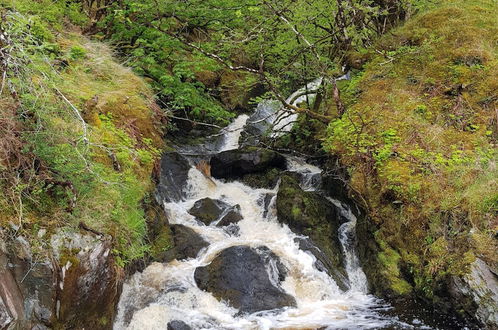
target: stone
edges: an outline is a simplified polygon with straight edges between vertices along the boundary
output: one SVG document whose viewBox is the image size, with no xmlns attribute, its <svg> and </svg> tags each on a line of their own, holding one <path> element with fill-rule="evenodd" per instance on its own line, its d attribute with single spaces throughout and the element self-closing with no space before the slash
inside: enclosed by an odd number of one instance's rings
<svg viewBox="0 0 498 330">
<path fill-rule="evenodd" d="M 241 149 L 230 150 L 222 152 L 213 156 L 210 161 L 211 169 L 211 173 L 213 177 L 218 178 L 232 179 L 239 178 L 246 174 L 255 173 L 261 173 L 273 168 L 286 169 L 286 161 L 284 156 L 272 150 L 254 147 L 245 147 Z"/>
<path fill-rule="evenodd" d="M 195 258 L 201 250 L 209 245 L 203 238 L 192 229 L 186 226 L 178 224 L 170 226 L 173 238 L 174 246 L 170 249 L 164 252 L 160 259 L 164 262 L 168 262 L 175 259 L 180 260 L 191 258 Z"/>
<path fill-rule="evenodd" d="M 241 214 L 240 204 L 239 206 L 238 204 L 232 207 L 231 207 L 224 212 L 225 213 L 217 223 L 216 226 L 220 227 L 224 227 L 232 225 L 237 223 L 243 219 L 243 217 Z"/>
<path fill-rule="evenodd" d="M 163 202 L 169 202 L 182 200 L 185 196 L 185 190 L 188 179 L 188 174 L 191 167 L 187 159 L 177 152 L 166 152 L 161 159 L 161 165 L 159 181 L 156 192 L 159 200 Z"/>
<path fill-rule="evenodd" d="M 182 321 L 177 320 L 173 320 L 173 321 L 168 322 L 167 326 L 167 330 L 190 330 L 192 329 L 189 325 Z"/>
<path fill-rule="evenodd" d="M 315 192 L 303 191 L 296 180 L 292 176 L 284 175 L 281 180 L 276 203 L 278 221 L 288 225 L 290 229 L 296 233 L 303 235 L 308 236 L 312 242 L 311 246 L 316 246 L 320 252 L 320 257 L 323 265 L 339 286 L 344 290 L 347 286 L 341 284 L 347 276 L 344 263 L 344 257 L 342 251 L 342 247 L 338 235 L 339 226 L 347 220 L 341 217 L 335 206 L 326 198 Z M 310 250 L 316 252 L 316 248 L 310 248 Z"/>
<path fill-rule="evenodd" d="M 489 329 L 498 329 L 498 277 L 482 259 L 477 258 L 472 264 L 469 273 L 462 277 L 453 277 L 450 286 L 450 295 L 454 298 L 457 305 L 460 304 L 462 309 L 469 313 Z"/>
<path fill-rule="evenodd" d="M 230 208 L 230 205 L 222 201 L 209 198 L 205 198 L 195 202 L 194 206 L 188 211 L 191 215 L 195 216 L 197 220 L 202 222 L 207 225 L 216 220 L 220 218 L 220 217 L 226 209 Z"/>
<path fill-rule="evenodd" d="M 296 306 L 296 300 L 281 288 L 274 285 L 274 283 L 279 283 L 285 279 L 286 271 L 276 255 L 274 255 L 267 247 L 260 247 L 256 249 L 246 246 L 234 246 L 224 250 L 217 255 L 210 264 L 204 267 L 199 267 L 195 270 L 194 277 L 198 287 L 213 294 L 218 299 L 225 301 L 231 306 L 239 309 L 241 313 L 252 313 L 260 311 Z M 275 273 L 269 274 L 267 269 L 274 269 Z M 270 263 L 276 265 L 276 267 L 270 267 Z"/>
</svg>

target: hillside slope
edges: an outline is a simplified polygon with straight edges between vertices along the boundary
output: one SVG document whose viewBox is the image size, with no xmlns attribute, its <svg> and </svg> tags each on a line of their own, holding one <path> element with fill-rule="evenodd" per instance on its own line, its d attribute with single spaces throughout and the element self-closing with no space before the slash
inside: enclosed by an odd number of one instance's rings
<svg viewBox="0 0 498 330">
<path fill-rule="evenodd" d="M 355 195 L 363 201 L 373 223 L 373 232 L 379 249 L 377 253 L 363 252 L 373 261 L 371 273 L 378 291 L 389 289 L 395 296 L 413 293 L 437 302 L 450 292 L 452 279 L 469 273 L 476 258 L 483 259 L 496 274 L 498 270 L 498 179 L 498 6 L 494 0 L 440 2 L 437 6 L 411 19 L 403 26 L 383 37 L 370 49 L 350 54 L 349 64 L 357 69 L 352 80 L 341 86 L 342 95 L 348 107 L 346 114 L 329 125 L 324 145 L 327 150 L 340 156 L 351 177 L 350 183 Z"/>
</svg>

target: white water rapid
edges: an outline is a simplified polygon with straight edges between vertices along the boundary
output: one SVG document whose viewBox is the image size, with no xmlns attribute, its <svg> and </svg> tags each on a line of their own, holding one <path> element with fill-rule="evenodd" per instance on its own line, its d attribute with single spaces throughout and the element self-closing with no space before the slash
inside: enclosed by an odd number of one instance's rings
<svg viewBox="0 0 498 330">
<path fill-rule="evenodd" d="M 180 261 L 175 260 L 168 263 L 153 263 L 142 272 L 135 273 L 124 285 L 114 326 L 114 330 L 167 330 L 169 321 L 181 320 L 193 329 L 347 329 L 414 328 L 382 313 L 389 307 L 368 293 L 367 279 L 361 268 L 355 251 L 356 241 L 355 232 L 356 218 L 349 206 L 339 201 L 330 199 L 336 206 L 341 216 L 347 220 L 340 228 L 337 234 L 342 245 L 346 270 L 350 284 L 350 290 L 342 291 L 329 275 L 315 267 L 316 258 L 310 253 L 300 249 L 298 241 L 299 236 L 277 221 L 275 204 L 278 185 L 272 189 L 255 189 L 236 181 L 225 181 L 207 178 L 193 165 L 188 174 L 187 195 L 183 200 L 164 204 L 170 224 L 180 224 L 191 228 L 210 244 L 201 250 L 196 257 Z M 275 270 L 267 269 L 274 284 L 295 298 L 297 306 L 248 314 L 242 314 L 225 302 L 217 300 L 212 294 L 198 288 L 194 276 L 196 268 L 208 265 L 222 251 L 230 247 L 243 245 L 253 247 L 267 246 L 278 258 L 288 271 L 285 280 L 279 284 L 278 276 L 272 276 Z M 223 227 L 216 227 L 216 221 L 206 226 L 188 212 L 196 201 L 207 197 L 220 200 L 230 205 L 240 205 L 240 212 L 243 218 L 237 225 L 239 229 L 236 235 Z M 307 191 L 317 190 L 320 185 L 321 170 L 297 158 L 287 157 L 287 170 L 300 174 L 302 188 Z M 237 149 L 241 131 L 249 118 L 245 115 L 240 115 L 225 131 L 224 139 L 218 151 Z"/>
<path fill-rule="evenodd" d="M 353 279 L 350 291 L 342 292 L 333 280 L 326 273 L 318 271 L 314 266 L 314 257 L 299 249 L 299 245 L 293 239 L 297 237 L 288 227 L 277 222 L 274 208 L 264 217 L 264 199 L 267 194 L 275 194 L 276 190 L 254 189 L 237 182 L 222 182 L 214 179 L 215 185 L 196 169 L 192 168 L 189 174 L 189 186 L 188 197 L 185 201 L 166 204 L 171 222 L 186 225 L 193 229 L 211 244 L 208 248 L 200 252 L 197 258 L 179 262 L 173 261 L 167 264 L 155 263 L 146 268 L 144 272 L 135 274 L 124 286 L 115 329 L 165 329 L 169 320 L 182 320 L 195 329 L 310 329 L 328 326 L 335 328 L 377 328 L 387 326 L 391 322 L 379 316 L 374 310 L 379 307 L 377 299 L 365 293 L 365 283 L 358 283 Z M 280 313 L 270 312 L 262 312 L 244 316 L 237 316 L 238 311 L 215 299 L 212 295 L 197 288 L 193 274 L 197 267 L 207 265 L 220 252 L 229 247 L 238 245 L 257 247 L 263 245 L 268 247 L 277 255 L 288 270 L 288 275 L 281 285 L 284 290 L 296 298 L 297 308 L 284 309 Z M 222 200 L 232 205 L 240 204 L 244 219 L 238 223 L 240 236 L 231 236 L 223 228 L 201 225 L 187 212 L 196 201 L 205 197 Z M 350 264 L 351 275 L 356 271 L 355 266 Z M 126 318 L 132 316 L 128 325 Z"/>
</svg>

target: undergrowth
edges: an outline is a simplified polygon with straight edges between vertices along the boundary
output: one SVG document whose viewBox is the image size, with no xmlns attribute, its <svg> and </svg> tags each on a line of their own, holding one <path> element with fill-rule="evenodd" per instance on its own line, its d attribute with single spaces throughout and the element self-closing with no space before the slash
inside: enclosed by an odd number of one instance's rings
<svg viewBox="0 0 498 330">
<path fill-rule="evenodd" d="M 352 188 L 367 202 L 366 207 L 379 229 L 376 236 L 382 251 L 379 256 L 389 273 L 387 277 L 395 292 L 406 293 L 411 286 L 430 298 L 435 290 L 449 275 L 461 275 L 467 272 L 469 264 L 477 257 L 483 258 L 496 269 L 498 262 L 496 235 L 498 231 L 498 96 L 498 7 L 495 1 L 481 0 L 477 1 L 444 1 L 383 37 L 371 48 L 351 54 L 351 63 L 366 63 L 360 71 L 356 71 L 352 80 L 341 85 L 341 91 L 348 108 L 346 114 L 329 125 L 324 143 L 325 149 L 340 156 L 342 162 L 349 170 Z M 401 268 L 413 278 L 413 283 L 402 283 Z"/>
<path fill-rule="evenodd" d="M 5 75 L 1 98 L 0 115 L 2 125 L 0 151 L 0 226 L 15 236 L 20 234 L 37 241 L 40 231 L 54 232 L 59 227 L 76 227 L 81 224 L 113 237 L 116 257 L 121 265 L 142 256 L 149 246 L 145 243 L 146 223 L 142 202 L 152 189 L 151 174 L 162 147 L 161 114 L 154 102 L 152 92 L 144 81 L 116 62 L 110 49 L 102 43 L 89 41 L 78 32 L 77 24 L 84 22 L 84 16 L 71 3 L 47 1 L 13 1 L 1 0 L 0 5 L 3 16 L 1 30 L 8 40 L 1 45 L 9 58 L 8 65 L 1 68 Z"/>
</svg>

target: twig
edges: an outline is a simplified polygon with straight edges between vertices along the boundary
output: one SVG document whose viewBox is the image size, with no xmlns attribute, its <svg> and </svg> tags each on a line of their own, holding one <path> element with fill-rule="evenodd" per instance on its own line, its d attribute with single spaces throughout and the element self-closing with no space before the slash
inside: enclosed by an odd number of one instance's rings
<svg viewBox="0 0 498 330">
<path fill-rule="evenodd" d="M 83 140 L 86 145 L 90 144 L 87 136 L 87 125 L 85 121 L 82 117 L 79 110 L 68 100 L 60 90 L 55 87 L 54 88 L 55 90 L 62 98 L 73 110 L 81 122 L 83 129 Z"/>
</svg>

